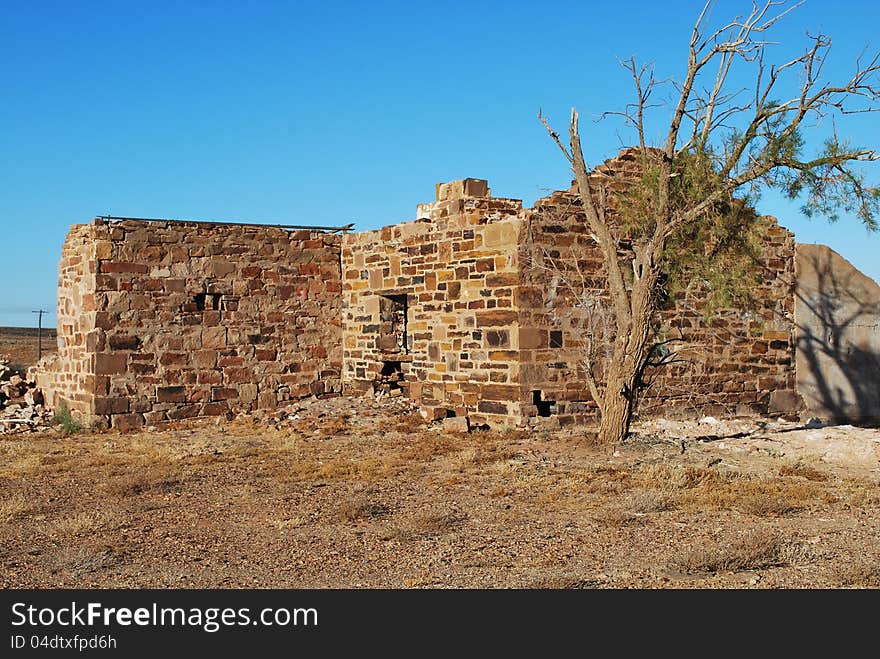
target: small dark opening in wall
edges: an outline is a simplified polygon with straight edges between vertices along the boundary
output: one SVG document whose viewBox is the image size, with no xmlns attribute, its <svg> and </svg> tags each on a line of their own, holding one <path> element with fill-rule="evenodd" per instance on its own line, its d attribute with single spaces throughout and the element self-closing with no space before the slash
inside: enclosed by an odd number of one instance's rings
<svg viewBox="0 0 880 659">
<path fill-rule="evenodd" d="M 562 331 L 556 330 L 551 330 L 550 333 L 549 340 L 550 348 L 559 348 L 563 347 L 563 335 Z"/>
<path fill-rule="evenodd" d="M 400 361 L 383 361 L 380 372 L 374 383 L 374 390 L 376 391 L 388 393 L 389 391 L 402 388 L 401 384 L 404 380 L 404 374 L 403 374 Z"/>
<path fill-rule="evenodd" d="M 220 302 L 222 295 L 218 293 L 210 294 L 212 293 L 201 293 L 195 295 L 194 300 L 198 311 L 213 310 L 220 310 Z"/>
<path fill-rule="evenodd" d="M 548 417 L 557 412 L 557 405 L 556 401 L 548 401 L 542 400 L 542 392 L 539 390 L 532 391 L 533 403 L 538 409 L 538 416 L 543 417 Z"/>
</svg>

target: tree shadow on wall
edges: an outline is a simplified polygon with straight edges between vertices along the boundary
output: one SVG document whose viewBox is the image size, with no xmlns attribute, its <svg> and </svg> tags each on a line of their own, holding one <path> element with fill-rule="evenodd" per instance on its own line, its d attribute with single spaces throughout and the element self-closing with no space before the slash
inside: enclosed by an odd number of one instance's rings
<svg viewBox="0 0 880 659">
<path fill-rule="evenodd" d="M 799 303 L 807 312 L 796 313 L 798 368 L 805 364 L 809 370 L 810 395 L 832 420 L 868 423 L 880 420 L 880 295 L 870 296 L 870 280 L 829 249 L 816 254 L 801 256 L 800 277 L 805 276 L 807 267 L 811 267 L 815 276 L 815 286 L 800 286 L 794 291 Z M 799 386 L 804 380 L 803 374 L 798 374 Z M 842 267 L 835 268 L 835 259 Z"/>
</svg>

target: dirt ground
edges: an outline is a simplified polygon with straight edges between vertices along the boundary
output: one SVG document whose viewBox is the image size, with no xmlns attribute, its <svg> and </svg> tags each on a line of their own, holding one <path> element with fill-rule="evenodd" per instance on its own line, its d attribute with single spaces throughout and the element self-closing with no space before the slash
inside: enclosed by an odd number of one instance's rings
<svg viewBox="0 0 880 659">
<path fill-rule="evenodd" d="M 132 434 L 82 432 L 64 436 L 59 429 L 0 438 L 0 587 L 65 587 L 608 588 L 749 588 L 880 587 L 880 431 L 871 428 L 817 427 L 758 419 L 647 422 L 614 454 L 590 446 L 576 430 L 489 431 L 450 435 L 409 410 L 406 400 L 366 397 L 306 400 L 288 409 L 287 418 L 202 421 Z"/>
<path fill-rule="evenodd" d="M 25 369 L 37 361 L 39 342 L 37 328 L 0 327 L 0 356 L 6 356 L 12 362 L 12 366 L 18 369 Z M 49 329 L 43 328 L 42 333 L 42 352 L 43 356 L 53 353 L 57 351 L 56 332 L 54 328 Z"/>
</svg>

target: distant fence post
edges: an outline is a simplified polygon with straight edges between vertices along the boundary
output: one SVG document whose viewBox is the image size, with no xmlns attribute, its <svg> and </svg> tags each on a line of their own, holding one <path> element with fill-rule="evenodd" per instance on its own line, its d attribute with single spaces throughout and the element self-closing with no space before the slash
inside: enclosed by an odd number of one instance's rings
<svg viewBox="0 0 880 659">
<path fill-rule="evenodd" d="M 41 358 L 42 354 L 42 318 L 43 314 L 48 312 L 41 309 L 32 312 L 38 315 L 38 362 Z"/>
</svg>

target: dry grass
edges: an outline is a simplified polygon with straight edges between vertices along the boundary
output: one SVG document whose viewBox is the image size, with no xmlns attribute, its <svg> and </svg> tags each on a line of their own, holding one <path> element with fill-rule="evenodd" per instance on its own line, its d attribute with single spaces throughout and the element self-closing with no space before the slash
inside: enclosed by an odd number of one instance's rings
<svg viewBox="0 0 880 659">
<path fill-rule="evenodd" d="M 64 571 L 76 574 L 86 574 L 95 573 L 118 564 L 122 558 L 122 553 L 113 547 L 105 545 L 92 546 L 88 545 L 79 545 L 77 546 L 65 546 L 46 556 L 45 560 L 49 568 L 54 571 Z"/>
<path fill-rule="evenodd" d="M 880 558 L 859 556 L 836 566 L 835 576 L 839 585 L 849 587 L 874 588 L 880 588 Z"/>
<path fill-rule="evenodd" d="M 634 513 L 627 509 L 624 505 L 615 504 L 611 504 L 599 509 L 592 517 L 595 521 L 613 528 L 622 528 L 628 526 L 635 526 L 644 524 L 646 521 L 645 517 Z"/>
<path fill-rule="evenodd" d="M 113 515 L 107 512 L 101 511 L 82 511 L 58 519 L 51 525 L 49 529 L 51 533 L 65 536 L 77 536 L 92 533 L 111 524 L 116 519 Z"/>
<path fill-rule="evenodd" d="M 382 540 L 393 540 L 409 541 L 423 538 L 430 538 L 440 536 L 455 530 L 467 521 L 467 514 L 457 511 L 440 512 L 436 511 L 425 511 L 409 518 L 402 525 L 392 527 L 382 536 Z"/>
<path fill-rule="evenodd" d="M 184 480 L 178 465 L 164 455 L 151 460 L 122 461 L 110 470 L 109 477 L 103 485 L 103 489 L 109 495 L 119 497 L 128 497 L 137 496 L 152 491 L 168 492 L 179 486 Z"/>
<path fill-rule="evenodd" d="M 628 496 L 625 504 L 628 509 L 634 513 L 644 514 L 667 511 L 675 507 L 673 499 L 667 494 L 661 491 L 651 490 L 638 490 L 633 492 Z"/>
<path fill-rule="evenodd" d="M 9 523 L 25 515 L 31 511 L 31 506 L 22 495 L 14 494 L 0 499 L 0 523 Z"/>
<path fill-rule="evenodd" d="M 686 552 L 672 561 L 672 565 L 688 573 L 710 573 L 761 570 L 789 565 L 804 561 L 809 557 L 803 546 L 769 531 L 755 531 L 730 543 L 719 545 L 702 546 Z"/>
<path fill-rule="evenodd" d="M 340 519 L 345 522 L 355 522 L 360 520 L 381 518 L 391 513 L 391 508 L 383 503 L 363 498 L 356 499 L 342 503 L 337 512 Z"/>
<path fill-rule="evenodd" d="M 828 480 L 828 475 L 801 461 L 795 463 L 781 466 L 778 471 L 780 476 L 792 476 L 801 477 L 811 481 L 823 482 Z"/>
</svg>

